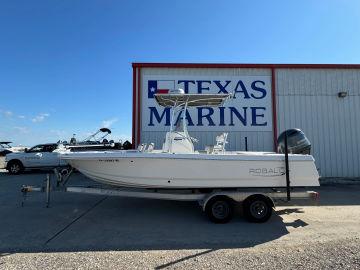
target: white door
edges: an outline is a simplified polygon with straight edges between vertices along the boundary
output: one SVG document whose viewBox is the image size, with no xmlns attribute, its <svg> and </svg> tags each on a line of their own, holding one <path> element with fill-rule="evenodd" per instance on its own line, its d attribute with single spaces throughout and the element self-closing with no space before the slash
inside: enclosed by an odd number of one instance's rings
<svg viewBox="0 0 360 270">
<path fill-rule="evenodd" d="M 41 163 L 43 146 L 42 145 L 38 145 L 33 147 L 26 152 L 24 154 L 23 162 L 25 167 L 39 167 Z"/>
<path fill-rule="evenodd" d="M 40 162 L 41 164 L 41 166 L 48 167 L 55 167 L 59 166 L 59 160 L 58 153 L 56 152 L 52 152 L 56 149 L 56 145 L 45 145 L 41 154 L 42 154 Z"/>
</svg>

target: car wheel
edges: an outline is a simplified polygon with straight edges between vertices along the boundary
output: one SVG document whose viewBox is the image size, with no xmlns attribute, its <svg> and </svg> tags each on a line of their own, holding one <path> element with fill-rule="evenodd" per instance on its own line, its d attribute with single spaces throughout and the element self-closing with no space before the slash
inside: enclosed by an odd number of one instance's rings
<svg viewBox="0 0 360 270">
<path fill-rule="evenodd" d="M 21 162 L 19 161 L 10 161 L 8 165 L 7 164 L 7 169 L 9 173 L 13 175 L 17 175 L 21 173 L 22 171 L 23 173 L 24 168 Z"/>
</svg>

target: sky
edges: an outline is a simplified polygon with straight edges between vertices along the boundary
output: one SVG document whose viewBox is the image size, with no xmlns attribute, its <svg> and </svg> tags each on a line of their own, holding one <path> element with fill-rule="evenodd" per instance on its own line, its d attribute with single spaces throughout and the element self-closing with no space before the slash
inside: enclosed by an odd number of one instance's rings
<svg viewBox="0 0 360 270">
<path fill-rule="evenodd" d="M 74 132 L 79 140 L 101 127 L 108 127 L 113 131 L 112 139 L 131 140 L 132 98 L 132 62 L 252 63 L 333 63 L 360 64 L 360 0 L 278 1 L 214 1 L 210 0 L 152 1 L 123 0 L 114 1 L 68 0 L 34 1 L 0 0 L 0 140 L 11 140 L 17 145 L 31 146 L 38 143 L 55 142 L 59 139 L 68 141 Z"/>
</svg>

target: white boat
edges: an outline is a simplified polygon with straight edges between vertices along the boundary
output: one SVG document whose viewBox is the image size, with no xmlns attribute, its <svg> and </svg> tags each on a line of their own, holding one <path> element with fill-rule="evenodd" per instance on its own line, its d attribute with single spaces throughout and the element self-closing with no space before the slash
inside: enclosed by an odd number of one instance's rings
<svg viewBox="0 0 360 270">
<path fill-rule="evenodd" d="M 69 143 L 65 142 L 57 142 L 62 145 L 61 148 L 66 148 L 73 152 L 93 151 L 106 150 L 115 150 L 126 149 L 126 141 L 125 146 L 120 142 L 122 141 L 116 142 L 113 140 L 109 140 L 104 138 L 111 134 L 111 130 L 108 128 L 100 128 L 99 130 L 82 141 L 77 142 L 75 135 L 71 138 Z M 103 134 L 100 137 L 99 134 Z"/>
<path fill-rule="evenodd" d="M 193 144 L 196 140 L 189 135 L 187 128 L 187 122 L 185 118 L 182 119 L 182 127 L 179 131 L 175 126 L 178 112 L 185 114 L 190 107 L 211 107 L 220 106 L 232 96 L 228 94 L 186 94 L 181 89 L 165 94 L 154 94 L 159 105 L 172 108 L 170 131 L 166 135 L 162 149 L 154 150 L 154 144 L 141 144 L 137 150 L 114 151 L 61 152 L 61 158 L 66 160 L 71 165 L 85 175 L 99 182 L 116 186 L 147 188 L 184 189 L 234 188 L 247 187 L 286 187 L 285 158 L 284 154 L 268 152 L 256 152 L 226 151 L 227 132 L 217 136 L 215 145 L 206 147 L 203 151 L 196 151 Z M 301 154 L 289 154 L 290 187 L 306 187 L 319 185 L 319 176 L 312 156 Z"/>
</svg>

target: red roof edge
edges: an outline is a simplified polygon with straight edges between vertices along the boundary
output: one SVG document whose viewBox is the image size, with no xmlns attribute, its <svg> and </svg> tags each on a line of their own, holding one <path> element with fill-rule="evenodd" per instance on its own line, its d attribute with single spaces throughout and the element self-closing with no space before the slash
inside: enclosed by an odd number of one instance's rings
<svg viewBox="0 0 360 270">
<path fill-rule="evenodd" d="M 132 67 L 149 68 L 284 68 L 307 69 L 360 69 L 360 64 L 260 64 L 244 63 L 240 64 L 232 63 L 132 63 Z"/>
</svg>

